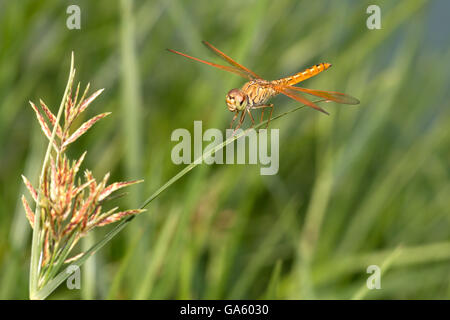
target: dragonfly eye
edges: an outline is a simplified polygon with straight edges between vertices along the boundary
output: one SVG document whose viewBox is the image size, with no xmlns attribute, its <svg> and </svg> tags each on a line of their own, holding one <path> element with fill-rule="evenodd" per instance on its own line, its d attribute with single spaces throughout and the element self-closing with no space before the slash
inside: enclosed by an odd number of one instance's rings
<svg viewBox="0 0 450 320">
<path fill-rule="evenodd" d="M 238 109 L 241 110 L 243 110 L 247 104 L 246 101 L 247 103 L 246 97 L 241 93 L 240 92 L 239 96 L 236 97 L 238 101 L 239 105 Z"/>
<path fill-rule="evenodd" d="M 227 95 L 226 99 L 226 103 L 228 108 L 231 112 L 237 111 L 236 110 L 235 100 L 234 97 L 233 97 L 229 95 Z"/>
<path fill-rule="evenodd" d="M 246 97 L 244 93 L 239 89 L 233 89 L 228 92 L 226 100 L 227 105 L 229 110 L 233 112 L 238 111 L 236 110 L 240 111 L 244 109 L 246 105 Z"/>
</svg>

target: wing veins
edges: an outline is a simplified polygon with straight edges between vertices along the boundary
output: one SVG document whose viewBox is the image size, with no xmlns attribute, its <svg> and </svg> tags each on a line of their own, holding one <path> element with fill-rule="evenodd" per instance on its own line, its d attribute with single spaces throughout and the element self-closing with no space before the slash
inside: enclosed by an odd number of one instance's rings
<svg viewBox="0 0 450 320">
<path fill-rule="evenodd" d="M 203 44 L 215 54 L 233 66 L 240 69 L 241 70 L 245 73 L 249 75 L 251 79 L 262 79 L 262 77 L 261 77 L 252 71 L 240 64 L 230 57 L 218 49 L 213 46 L 213 45 L 206 41 L 202 41 Z"/>
<path fill-rule="evenodd" d="M 236 67 L 230 66 L 225 66 L 213 63 L 208 61 L 193 57 L 183 53 L 170 49 L 166 49 L 171 52 L 185 57 L 193 60 L 199 62 L 218 68 L 238 75 L 242 77 L 251 80 L 254 79 Z"/>
<path fill-rule="evenodd" d="M 326 99 L 328 101 L 333 101 L 339 103 L 353 105 L 359 104 L 360 102 L 359 100 L 349 95 L 343 93 L 330 91 L 325 91 L 305 88 L 292 86 L 284 86 L 287 88 L 291 90 L 298 91 L 319 97 Z"/>
<path fill-rule="evenodd" d="M 319 111 L 325 114 L 329 115 L 329 113 L 312 102 L 301 96 L 300 94 L 293 90 L 288 88 L 288 86 L 273 86 L 274 89 L 280 93 L 284 94 L 290 98 L 295 100 L 303 104 Z"/>
</svg>

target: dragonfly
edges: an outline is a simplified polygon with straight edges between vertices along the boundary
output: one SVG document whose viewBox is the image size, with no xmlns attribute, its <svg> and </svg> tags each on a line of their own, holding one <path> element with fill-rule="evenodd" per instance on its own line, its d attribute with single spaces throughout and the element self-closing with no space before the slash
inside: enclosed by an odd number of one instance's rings
<svg viewBox="0 0 450 320">
<path fill-rule="evenodd" d="M 315 103 L 306 98 L 301 94 L 307 94 L 321 98 L 326 102 L 333 101 L 342 104 L 355 105 L 361 102 L 357 99 L 344 93 L 311 89 L 294 86 L 300 82 L 315 76 L 331 67 L 331 63 L 320 63 L 295 74 L 294 75 L 271 81 L 264 79 L 254 72 L 240 64 L 208 42 L 203 40 L 202 43 L 216 55 L 227 62 L 229 65 L 221 65 L 190 56 L 184 53 L 170 49 L 166 49 L 171 52 L 196 61 L 236 74 L 248 80 L 241 88 L 235 88 L 230 90 L 226 96 L 226 103 L 228 110 L 234 113 L 230 126 L 231 129 L 235 121 L 240 114 L 239 122 L 234 130 L 235 131 L 240 128 L 244 121 L 247 114 L 249 115 L 253 126 L 255 121 L 252 115 L 251 111 L 257 109 L 261 109 L 261 114 L 260 123 L 264 118 L 264 109 L 270 109 L 267 125 L 268 126 L 273 113 L 274 105 L 268 102 L 272 97 L 282 94 L 303 104 L 327 115 L 330 114 Z"/>
</svg>

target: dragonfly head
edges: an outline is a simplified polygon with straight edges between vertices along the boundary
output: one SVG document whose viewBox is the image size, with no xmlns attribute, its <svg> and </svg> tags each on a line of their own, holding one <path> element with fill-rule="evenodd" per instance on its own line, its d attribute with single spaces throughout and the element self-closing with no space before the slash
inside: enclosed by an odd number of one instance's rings
<svg viewBox="0 0 450 320">
<path fill-rule="evenodd" d="M 247 98 L 243 91 L 239 89 L 233 89 L 228 92 L 228 93 L 226 97 L 226 102 L 228 109 L 232 112 L 244 110 L 247 105 Z"/>
</svg>

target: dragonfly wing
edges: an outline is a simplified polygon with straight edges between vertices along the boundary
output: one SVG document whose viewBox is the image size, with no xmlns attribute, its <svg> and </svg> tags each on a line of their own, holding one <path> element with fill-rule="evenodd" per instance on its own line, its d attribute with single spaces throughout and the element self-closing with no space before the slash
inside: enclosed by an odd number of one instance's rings
<svg viewBox="0 0 450 320">
<path fill-rule="evenodd" d="M 299 93 L 294 90 L 289 88 L 289 86 L 273 86 L 273 87 L 276 91 L 285 95 L 305 105 L 315 109 L 328 115 L 329 115 L 329 113 L 318 106 L 314 103 L 310 101 L 305 98 Z"/>
<path fill-rule="evenodd" d="M 285 86 L 291 90 L 299 91 L 302 92 L 319 97 L 326 99 L 328 101 L 332 101 L 343 104 L 355 105 L 360 103 L 361 102 L 357 99 L 344 93 L 327 91 L 317 90 L 304 88 L 292 86 Z"/>
<path fill-rule="evenodd" d="M 215 54 L 226 61 L 233 66 L 240 69 L 242 71 L 247 74 L 253 79 L 262 79 L 261 77 L 252 71 L 238 63 L 230 57 L 225 54 L 208 42 L 206 41 L 202 41 L 203 44 Z"/>
<path fill-rule="evenodd" d="M 210 62 L 197 58 L 188 55 L 171 49 L 166 49 L 171 52 L 185 57 L 214 67 L 233 73 L 238 75 L 244 78 L 251 80 L 254 78 L 242 70 L 236 67 L 228 66 L 224 66 Z"/>
</svg>

